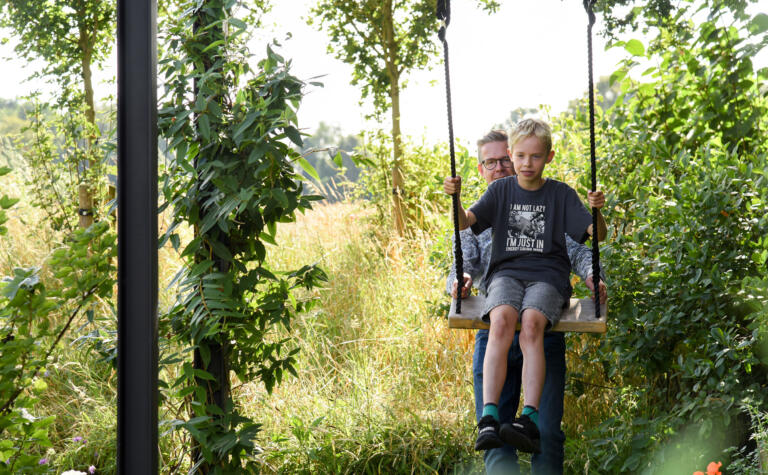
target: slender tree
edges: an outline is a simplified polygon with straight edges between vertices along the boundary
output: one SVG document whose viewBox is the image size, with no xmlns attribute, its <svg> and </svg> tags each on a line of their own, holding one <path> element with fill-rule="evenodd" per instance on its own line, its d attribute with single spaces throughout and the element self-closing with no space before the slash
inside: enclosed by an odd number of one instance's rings
<svg viewBox="0 0 768 475">
<path fill-rule="evenodd" d="M 352 84 L 361 86 L 362 99 L 372 99 L 376 117 L 381 116 L 388 110 L 391 114 L 391 133 L 393 141 L 393 159 L 391 173 L 393 197 L 393 220 L 397 234 L 402 235 L 405 229 L 402 198 L 403 182 L 402 163 L 400 95 L 409 72 L 427 67 L 439 51 L 436 36 L 438 28 L 438 21 L 435 14 L 436 0 L 423 1 L 407 0 L 364 0 L 352 2 L 345 0 L 319 0 L 311 13 L 316 17 L 309 20 L 329 35 L 331 42 L 329 49 L 336 57 L 353 66 Z M 499 4 L 493 0 L 478 0 L 479 4 L 490 11 L 495 11 Z"/>
<path fill-rule="evenodd" d="M 57 86 L 60 105 L 72 116 L 84 114 L 85 121 L 77 126 L 82 139 L 72 154 L 77 161 L 79 222 L 81 229 L 93 224 L 93 215 L 95 184 L 98 178 L 86 172 L 97 164 L 99 152 L 94 146 L 99 134 L 97 125 L 92 74 L 94 66 L 104 61 L 111 51 L 115 26 L 115 5 L 113 0 L 0 0 L 0 26 L 12 29 L 20 40 L 14 50 L 21 57 L 28 60 L 40 59 L 45 63 L 40 75 L 47 78 Z"/>
</svg>

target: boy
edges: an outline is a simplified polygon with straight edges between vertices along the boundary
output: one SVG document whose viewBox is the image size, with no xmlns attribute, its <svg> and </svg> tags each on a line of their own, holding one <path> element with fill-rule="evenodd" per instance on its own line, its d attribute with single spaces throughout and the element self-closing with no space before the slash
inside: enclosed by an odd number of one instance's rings
<svg viewBox="0 0 768 475">
<path fill-rule="evenodd" d="M 483 416 L 478 424 L 477 450 L 486 450 L 503 446 L 502 439 L 522 451 L 539 452 L 538 409 L 545 373 L 543 338 L 545 330 L 557 322 L 571 291 L 569 280 L 570 265 L 566 251 L 565 234 L 581 243 L 592 233 L 591 216 L 570 187 L 558 181 L 543 178 L 543 169 L 554 157 L 549 126 L 536 118 L 520 121 L 509 133 L 509 151 L 517 176 L 498 179 L 491 184 L 480 200 L 466 212 L 459 204 L 459 229 L 470 227 L 476 235 L 490 227 L 494 228 L 491 258 L 486 276 L 487 292 L 485 316 L 491 322 L 483 369 Z M 497 406 L 507 370 L 507 355 L 515 335 L 515 325 L 522 315 L 519 341 L 523 354 L 522 381 L 525 389 L 523 414 L 512 423 L 499 427 Z M 444 192 L 460 194 L 460 178 L 449 178 L 444 181 Z M 597 192 L 590 195 L 590 204 L 603 206 L 602 194 Z M 601 222 L 599 237 L 604 236 L 604 222 Z"/>
</svg>

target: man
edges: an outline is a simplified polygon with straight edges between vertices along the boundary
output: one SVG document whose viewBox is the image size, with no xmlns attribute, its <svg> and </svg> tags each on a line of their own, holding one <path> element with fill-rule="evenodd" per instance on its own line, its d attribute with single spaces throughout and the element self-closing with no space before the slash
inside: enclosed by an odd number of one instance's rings
<svg viewBox="0 0 768 475">
<path fill-rule="evenodd" d="M 563 414 L 563 402 L 565 383 L 565 342 L 563 333 L 549 332 L 544 335 L 544 351 L 547 369 L 539 407 L 538 421 L 541 434 L 541 453 L 533 455 L 532 462 L 533 473 L 562 473 L 564 453 L 563 447 L 565 436 L 560 427 Z M 461 232 L 462 247 L 465 273 L 462 294 L 467 295 L 475 281 L 479 290 L 485 294 L 485 284 L 483 280 L 491 256 L 491 228 L 476 236 L 468 229 Z M 488 184 L 498 179 L 515 174 L 508 153 L 508 136 L 502 131 L 492 131 L 478 141 L 479 164 L 477 169 Z M 508 355 L 506 377 L 498 404 L 500 422 L 511 422 L 515 419 L 520 397 L 522 357 L 517 334 Z M 488 330 L 479 330 L 476 337 L 473 365 L 476 417 L 479 422 L 483 409 L 483 365 L 488 337 Z M 508 445 L 485 451 L 486 472 L 490 474 L 515 473 L 519 471 L 516 450 Z M 591 253 L 589 249 L 566 236 L 567 249 L 573 271 L 583 279 L 589 288 L 593 290 Z M 455 269 L 451 269 L 446 289 L 456 297 L 458 285 L 455 276 Z M 600 286 L 601 301 L 605 301 L 606 289 L 601 279 Z M 533 223 L 520 223 L 530 227 Z"/>
</svg>

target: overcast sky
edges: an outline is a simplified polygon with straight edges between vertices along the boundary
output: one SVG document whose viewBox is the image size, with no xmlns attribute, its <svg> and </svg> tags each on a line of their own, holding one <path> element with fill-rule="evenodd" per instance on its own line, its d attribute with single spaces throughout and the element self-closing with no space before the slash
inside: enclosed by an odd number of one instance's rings
<svg viewBox="0 0 768 475">
<path fill-rule="evenodd" d="M 549 105 L 554 113 L 562 111 L 572 99 L 582 96 L 587 88 L 586 18 L 581 1 L 571 0 L 502 1 L 502 8 L 494 15 L 485 14 L 477 8 L 475 0 L 453 0 L 451 24 L 448 31 L 455 136 L 463 142 L 470 143 L 483 134 L 495 123 L 503 123 L 511 110 L 520 107 L 537 107 L 542 104 Z M 277 1 L 254 41 L 252 53 L 262 57 L 265 43 L 274 37 L 282 42 L 281 54 L 293 62 L 293 73 L 303 79 L 322 75 L 323 88 L 310 88 L 299 111 L 300 127 L 311 133 L 320 121 L 340 126 L 344 133 L 354 133 L 376 125 L 363 122 L 366 108 L 359 105 L 359 91 L 349 84 L 352 69 L 326 53 L 327 37 L 306 24 L 305 17 L 313 0 Z M 447 123 L 443 66 L 439 61 L 434 69 L 411 73 L 401 99 L 403 132 L 416 138 L 424 136 L 431 142 L 447 140 Z M 23 82 L 36 66 L 27 67 L 19 60 L 4 61 L 4 70 L 0 78 L 0 97 L 13 98 L 24 95 L 35 89 L 47 89 L 39 82 Z M 604 40 L 595 34 L 595 77 L 610 75 L 623 52 L 615 50 L 604 51 Z M 0 57 L 12 56 L 13 36 L 6 30 L 0 37 L 9 37 L 9 43 L 0 47 Z M 112 65 L 95 75 L 97 81 L 103 81 L 115 75 Z M 753 13 L 768 12 L 768 0 L 762 0 L 751 8 Z M 97 86 L 97 96 L 103 97 L 111 93 L 111 86 L 103 83 Z M 768 65 L 768 50 L 755 60 L 763 66 Z M 285 38 L 288 31 L 293 35 L 289 40 Z M 439 44 L 436 33 L 433 41 Z M 594 31 L 602 29 L 599 23 Z"/>
</svg>

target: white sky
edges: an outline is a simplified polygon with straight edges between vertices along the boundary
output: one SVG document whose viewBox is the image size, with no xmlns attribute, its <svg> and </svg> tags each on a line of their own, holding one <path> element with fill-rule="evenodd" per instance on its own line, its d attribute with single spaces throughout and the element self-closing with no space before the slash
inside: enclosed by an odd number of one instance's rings
<svg viewBox="0 0 768 475">
<path fill-rule="evenodd" d="M 450 50 L 451 80 L 455 137 L 467 145 L 481 136 L 495 123 L 502 123 L 514 108 L 549 105 L 554 113 L 562 111 L 570 100 L 582 96 L 587 89 L 586 17 L 580 0 L 502 0 L 502 7 L 494 16 L 481 12 L 474 0 L 453 0 L 448 39 Z M 359 106 L 359 90 L 350 85 L 351 68 L 326 52 L 327 37 L 303 21 L 313 0 L 277 1 L 257 35 L 252 50 L 257 58 L 263 56 L 265 42 L 274 37 L 282 42 L 281 54 L 293 62 L 292 72 L 303 80 L 322 75 L 323 88 L 310 88 L 299 111 L 300 127 L 308 132 L 314 131 L 320 121 L 340 126 L 344 133 L 353 133 L 375 126 L 364 122 L 364 113 L 371 111 Z M 418 139 L 424 136 L 430 142 L 447 141 L 447 122 L 443 65 L 440 60 L 431 71 L 419 71 L 411 74 L 401 99 L 403 133 Z M 3 60 L 4 70 L 0 77 L 0 97 L 15 98 L 46 86 L 38 82 L 24 82 L 35 66 L 26 67 L 20 60 Z M 610 75 L 623 52 L 613 49 L 605 52 L 603 38 L 594 34 L 595 78 Z M 10 38 L 9 43 L 0 46 L 0 57 L 12 57 L 14 40 L 9 31 L 3 31 L 0 36 Z M 768 12 L 768 0 L 761 0 L 749 10 L 753 13 Z M 114 75 L 114 67 L 94 75 L 98 82 Z M 97 97 L 111 94 L 110 85 L 97 85 Z M 754 61 L 762 66 L 768 65 L 768 50 Z M 595 32 L 602 28 L 599 17 Z M 292 38 L 286 39 L 286 31 L 292 32 Z M 381 126 L 389 131 L 388 121 Z M 433 40 L 439 45 L 436 33 Z"/>
</svg>

